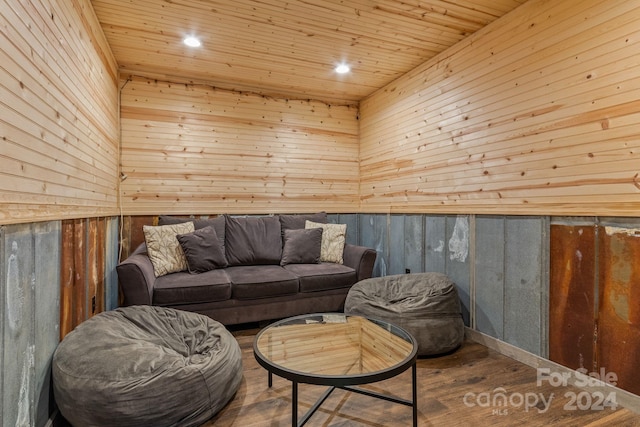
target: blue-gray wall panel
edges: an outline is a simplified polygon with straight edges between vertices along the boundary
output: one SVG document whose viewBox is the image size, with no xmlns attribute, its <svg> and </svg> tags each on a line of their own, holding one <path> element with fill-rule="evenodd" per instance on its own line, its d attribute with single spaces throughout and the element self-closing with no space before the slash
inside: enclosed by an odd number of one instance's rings
<svg viewBox="0 0 640 427">
<path fill-rule="evenodd" d="M 504 233 L 505 221 L 504 217 L 477 217 L 475 232 L 475 306 L 476 326 L 477 330 L 498 339 L 503 339 L 504 333 L 503 327 L 504 311 L 504 274 L 505 262 Z"/>
<path fill-rule="evenodd" d="M 3 426 L 10 427 L 34 424 L 34 400 L 35 396 L 34 353 L 34 281 L 35 275 L 33 237 L 30 223 L 25 225 L 14 225 L 5 227 L 4 242 L 4 253 L 5 265 L 2 274 L 6 276 L 5 287 L 4 321 L 3 372 L 3 409 L 2 418 Z"/>
<path fill-rule="evenodd" d="M 446 235 L 447 237 L 445 246 L 446 254 L 445 258 L 446 264 L 446 268 L 445 273 L 456 283 L 461 301 L 462 305 L 462 313 L 465 325 L 470 326 L 470 320 L 471 297 L 470 292 L 470 269 L 471 267 L 469 259 L 470 239 L 470 222 L 468 216 L 448 216 L 446 219 Z"/>
<path fill-rule="evenodd" d="M 434 215 L 425 217 L 425 237 L 424 268 L 426 272 L 435 272 L 446 273 L 446 216 Z"/>
<path fill-rule="evenodd" d="M 36 379 L 35 389 L 36 421 L 35 425 L 42 426 L 47 422 L 51 410 L 50 405 L 50 373 L 52 356 L 59 342 L 60 326 L 60 272 L 61 222 L 57 221 L 34 224 L 35 276 L 35 363 L 34 368 Z"/>
<path fill-rule="evenodd" d="M 411 273 L 424 272 L 424 243 L 425 239 L 424 232 L 424 217 L 421 215 L 406 215 L 404 225 L 405 229 L 404 233 L 405 239 L 404 243 L 405 269 L 409 269 Z"/>
<path fill-rule="evenodd" d="M 387 275 L 388 267 L 387 214 L 362 214 L 360 220 L 360 227 L 361 245 L 373 248 L 377 251 L 377 256 L 373 271 L 373 276 L 378 277 Z"/>
<path fill-rule="evenodd" d="M 392 275 L 395 274 L 403 274 L 405 271 L 405 244 L 404 246 L 405 238 L 405 215 L 390 215 L 390 222 L 389 226 L 390 230 L 389 235 L 389 263 L 388 274 Z"/>
<path fill-rule="evenodd" d="M 115 269 L 118 263 L 119 257 L 119 217 L 107 218 L 105 237 L 105 310 L 111 310 L 118 307 L 118 284 L 116 271 Z"/>
<path fill-rule="evenodd" d="M 542 355 L 544 351 L 543 346 L 545 341 L 543 328 L 544 320 L 541 315 L 546 278 L 543 269 L 543 254 L 545 246 L 543 239 L 546 235 L 544 218 L 508 217 L 505 221 L 505 266 L 504 341 L 537 355 Z"/>
<path fill-rule="evenodd" d="M 346 243 L 357 245 L 359 244 L 359 223 L 357 214 L 339 214 L 335 216 L 335 223 L 346 224 L 347 228 Z"/>
</svg>

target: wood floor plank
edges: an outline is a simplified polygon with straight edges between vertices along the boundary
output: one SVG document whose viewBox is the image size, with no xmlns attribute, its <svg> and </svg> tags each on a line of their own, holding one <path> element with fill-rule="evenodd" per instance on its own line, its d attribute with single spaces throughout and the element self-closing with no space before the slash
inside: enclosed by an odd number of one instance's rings
<svg viewBox="0 0 640 427">
<path fill-rule="evenodd" d="M 473 341 L 465 341 L 458 350 L 448 355 L 418 359 L 417 367 L 418 389 L 418 423 L 420 427 L 473 427 L 490 426 L 495 427 L 524 425 L 531 426 L 587 426 L 592 427 L 615 426 L 640 426 L 640 414 L 627 408 L 595 410 L 597 395 L 574 387 L 555 387 L 544 381 L 538 386 L 536 370 Z M 232 329 L 242 349 L 244 379 L 234 399 L 219 413 L 201 427 L 271 427 L 291 425 L 291 383 L 287 380 L 274 376 L 273 388 L 268 387 L 266 370 L 259 366 L 253 355 L 253 341 L 259 329 L 246 326 Z M 358 426 L 380 427 L 411 426 L 411 408 L 337 389 L 305 425 L 310 427 L 329 426 L 335 427 Z M 368 389 L 406 399 L 411 399 L 411 373 L 407 371 L 394 378 L 364 386 Z M 299 413 L 301 417 L 325 390 L 322 386 L 299 384 Z M 590 402 L 589 409 L 579 410 L 578 404 L 584 406 Z M 500 400 L 499 393 L 503 393 L 507 400 Z M 571 402 L 572 396 L 576 396 L 575 402 Z"/>
</svg>

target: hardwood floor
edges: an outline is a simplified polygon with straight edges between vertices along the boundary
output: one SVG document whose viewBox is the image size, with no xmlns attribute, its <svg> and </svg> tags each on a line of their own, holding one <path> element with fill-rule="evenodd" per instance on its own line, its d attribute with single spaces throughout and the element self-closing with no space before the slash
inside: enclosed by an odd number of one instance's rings
<svg viewBox="0 0 640 427">
<path fill-rule="evenodd" d="M 536 369 L 502 355 L 473 341 L 465 341 L 461 348 L 448 355 L 431 358 L 420 358 L 417 365 L 418 385 L 418 418 L 420 427 L 461 426 L 483 427 L 518 426 L 640 426 L 640 414 L 621 407 L 596 410 L 600 396 L 592 390 L 588 392 L 575 387 L 555 387 L 545 380 L 538 386 Z M 219 413 L 202 427 L 291 426 L 291 382 L 275 376 L 272 389 L 267 386 L 267 372 L 255 362 L 252 346 L 257 329 L 237 329 L 233 331 L 243 351 L 244 379 L 234 399 Z M 310 419 L 306 426 L 365 426 L 380 427 L 411 426 L 411 409 L 404 406 L 337 389 Z M 376 391 L 411 399 L 411 375 L 409 370 L 394 378 L 366 386 Z M 325 390 L 322 386 L 299 384 L 299 414 L 301 417 Z M 499 407 L 501 391 L 506 397 L 506 403 Z"/>
</svg>

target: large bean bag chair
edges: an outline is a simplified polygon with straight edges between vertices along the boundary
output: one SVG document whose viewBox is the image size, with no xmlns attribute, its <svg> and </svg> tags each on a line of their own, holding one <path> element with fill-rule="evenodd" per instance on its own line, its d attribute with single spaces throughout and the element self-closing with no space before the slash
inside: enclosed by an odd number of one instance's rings
<svg viewBox="0 0 640 427">
<path fill-rule="evenodd" d="M 61 413 L 73 426 L 137 426 L 199 426 L 215 414 L 235 395 L 242 378 L 242 365 L 240 348 L 234 337 L 219 323 L 203 315 L 172 309 L 148 306 L 132 306 L 101 313 L 80 324 L 61 341 L 53 356 L 52 369 L 54 396 Z"/>
<path fill-rule="evenodd" d="M 347 296 L 344 309 L 345 313 L 358 315 L 385 320 L 402 328 L 411 333 L 418 343 L 418 355 L 422 356 L 446 353 L 454 350 L 460 346 L 464 338 L 464 326 L 458 294 L 454 283 L 446 275 L 438 273 L 419 273 L 415 274 L 395 275 L 366 279 L 359 282 L 352 286 Z"/>
</svg>

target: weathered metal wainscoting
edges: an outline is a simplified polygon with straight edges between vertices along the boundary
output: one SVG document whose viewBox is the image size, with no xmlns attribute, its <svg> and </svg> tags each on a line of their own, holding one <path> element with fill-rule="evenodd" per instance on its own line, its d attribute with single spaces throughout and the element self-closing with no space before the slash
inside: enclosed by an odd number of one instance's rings
<svg viewBox="0 0 640 427">
<path fill-rule="evenodd" d="M 434 215 L 361 214 L 362 215 L 332 215 L 331 222 L 347 223 L 347 240 L 375 248 L 379 254 L 373 271 L 375 276 L 433 271 L 445 273 L 455 281 L 462 301 L 465 324 L 481 332 L 543 357 L 547 357 L 548 247 L 549 217 L 529 217 Z"/>
<path fill-rule="evenodd" d="M 2 271 L 0 282 L 2 309 L 1 325 L 3 333 L 0 360 L 2 371 L 0 375 L 2 426 L 44 426 L 52 413 L 50 378 L 50 366 L 53 353 L 61 338 L 77 324 L 97 312 L 116 307 L 117 301 L 117 278 L 114 271 L 118 249 L 118 217 L 46 222 L 0 226 L 0 264 Z M 96 304 L 93 311 L 93 296 Z"/>
<path fill-rule="evenodd" d="M 618 387 L 640 395 L 640 372 L 636 356 L 640 351 L 640 218 L 559 218 L 515 216 L 361 214 L 357 215 L 331 215 L 331 222 L 347 223 L 347 241 L 376 248 L 378 255 L 374 271 L 375 276 L 431 271 L 446 273 L 457 283 L 462 303 L 465 323 L 473 329 L 573 369 L 584 368 L 588 373 L 615 374 Z"/>
<path fill-rule="evenodd" d="M 550 359 L 573 369 L 583 368 L 610 382 L 616 382 L 619 387 L 640 396 L 640 370 L 637 356 L 640 351 L 640 218 L 554 218 L 551 225 L 551 271 L 549 339 Z"/>
</svg>

